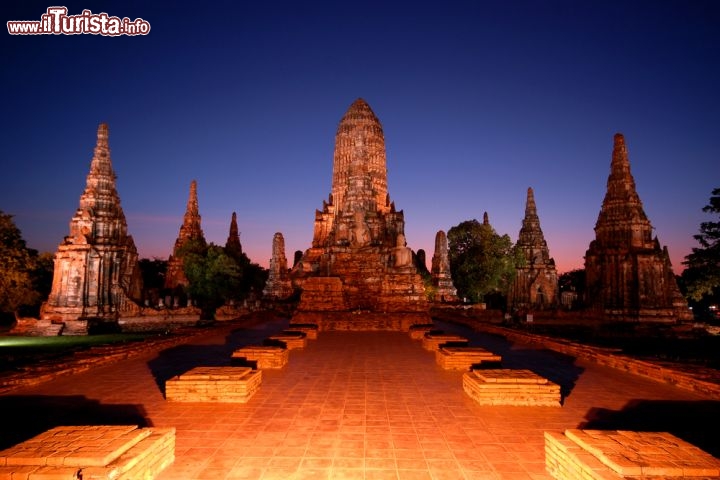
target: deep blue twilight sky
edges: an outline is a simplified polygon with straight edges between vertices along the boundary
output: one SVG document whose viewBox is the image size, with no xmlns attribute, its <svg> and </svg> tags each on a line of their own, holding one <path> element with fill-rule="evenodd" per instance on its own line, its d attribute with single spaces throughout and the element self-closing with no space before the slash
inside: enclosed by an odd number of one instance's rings
<svg viewBox="0 0 720 480">
<path fill-rule="evenodd" d="M 358 96 L 366 99 L 381 121 L 386 136 L 389 191 L 398 208 L 405 211 L 407 244 L 432 256 L 435 232 L 487 213 L 494 228 L 516 240 L 524 213 L 527 186 L 534 188 L 542 229 L 560 272 L 581 267 L 605 193 L 614 133 L 624 132 L 639 195 L 662 244 L 668 246 L 676 273 L 692 247 L 712 189 L 720 186 L 720 1 L 632 0 L 547 1 L 483 0 L 432 2 L 183 2 L 114 1 L 48 2 L 12 0 L 1 5 L 4 32 L 0 33 L 0 91 L 3 114 L 0 120 L 0 210 L 13 215 L 30 247 L 53 252 L 66 234 L 82 193 L 99 122 L 109 122 L 112 160 L 129 229 L 142 256 L 167 258 L 179 231 L 191 179 L 197 179 L 202 226 L 208 241 L 225 244 L 232 211 L 237 211 L 242 245 L 252 260 L 267 267 L 274 232 L 284 233 L 288 258 L 311 244 L 314 214 L 330 192 L 335 129 L 343 113 Z M 72 15 L 84 10 L 149 21 L 152 31 L 146 36 L 112 38 L 92 35 L 10 36 L 4 24 L 10 20 L 37 20 L 51 5 L 65 5 Z"/>
</svg>

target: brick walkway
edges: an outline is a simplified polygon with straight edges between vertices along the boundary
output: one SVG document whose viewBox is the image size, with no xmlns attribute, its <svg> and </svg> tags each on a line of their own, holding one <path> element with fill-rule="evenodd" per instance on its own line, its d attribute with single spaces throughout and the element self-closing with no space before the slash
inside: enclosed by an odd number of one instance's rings
<svg viewBox="0 0 720 480">
<path fill-rule="evenodd" d="M 159 480 L 228 479 L 511 479 L 550 479 L 544 468 L 544 431 L 583 428 L 668 431 L 720 457 L 720 444 L 707 424 L 720 415 L 720 403 L 684 390 L 547 351 L 510 343 L 499 337 L 473 332 L 463 327 L 440 324 L 443 329 L 469 337 L 472 344 L 502 355 L 504 368 L 528 368 L 563 386 L 563 407 L 504 407 L 476 405 L 462 390 L 460 371 L 445 371 L 436 365 L 433 354 L 401 332 L 368 333 L 323 332 L 304 349 L 291 351 L 289 363 L 281 370 L 264 370 L 262 388 L 246 405 L 166 403 L 163 396 L 164 380 L 198 365 L 228 365 L 233 349 L 256 342 L 285 328 L 287 321 L 274 321 L 260 327 L 217 329 L 184 345 L 138 357 L 0 396 L 4 424 L 0 429 L 0 447 L 4 448 L 57 425 L 88 424 L 132 424 L 177 428 L 176 461 L 160 475 Z"/>
</svg>

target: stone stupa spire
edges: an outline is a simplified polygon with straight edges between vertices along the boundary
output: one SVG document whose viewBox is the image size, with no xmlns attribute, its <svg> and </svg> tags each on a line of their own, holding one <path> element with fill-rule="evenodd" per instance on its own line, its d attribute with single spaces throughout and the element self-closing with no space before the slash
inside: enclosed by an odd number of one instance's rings
<svg viewBox="0 0 720 480">
<path fill-rule="evenodd" d="M 97 138 L 84 191 L 80 196 L 79 207 L 69 223 L 70 234 L 58 248 L 55 257 L 55 266 L 52 290 L 41 315 L 45 319 L 68 322 L 89 318 L 112 321 L 129 312 L 136 312 L 139 306 L 133 301 L 141 296 L 142 282 L 137 264 L 138 255 L 132 238 L 127 232 L 127 224 L 116 187 L 116 176 L 112 166 L 108 139 L 109 135 L 108 125 L 102 122 L 97 129 Z"/>
<path fill-rule="evenodd" d="M 434 253 L 432 259 L 431 274 L 432 282 L 436 289 L 433 301 L 443 301 L 448 302 L 457 301 L 457 291 L 452 281 L 449 258 L 447 236 L 443 230 L 440 230 L 436 233 Z"/>
<path fill-rule="evenodd" d="M 652 226 L 644 211 L 642 203 L 637 193 L 634 179 L 631 173 L 627 149 L 623 134 L 617 133 L 614 137 L 614 144 L 611 165 L 611 171 L 607 181 L 607 190 L 595 228 L 597 241 L 602 244 L 608 246 L 623 244 L 628 240 L 636 247 L 646 247 L 651 248 L 652 240 Z"/>
<path fill-rule="evenodd" d="M 240 240 L 240 236 L 238 227 L 237 222 L 237 217 L 236 212 L 232 212 L 231 221 L 229 231 L 229 235 L 225 245 L 226 252 L 230 254 L 235 257 L 238 257 L 242 255 L 242 246 Z"/>
<path fill-rule="evenodd" d="M 184 272 L 182 251 L 191 241 L 195 241 L 204 246 L 206 243 L 201 226 L 201 218 L 199 211 L 197 192 L 197 184 L 196 180 L 192 180 L 190 186 L 190 190 L 182 225 L 181 226 L 173 250 L 173 254 L 169 257 L 165 283 L 165 288 L 174 288 L 178 286 L 187 286 L 189 283 Z"/>
<path fill-rule="evenodd" d="M 587 304 L 604 315 L 617 320 L 664 322 L 687 321 L 693 318 L 680 292 L 665 249 L 661 248 L 657 237 L 653 238 L 651 224 L 645 213 L 637 192 L 631 171 L 625 140 L 621 133 L 614 135 L 614 142 L 610 174 L 607 181 L 607 191 L 595 227 L 595 238 L 590 244 L 585 256 Z"/>
<path fill-rule="evenodd" d="M 348 189 L 353 184 L 349 182 L 351 175 L 357 179 L 367 177 L 371 189 L 368 194 L 374 196 L 376 207 L 384 210 L 388 200 L 386 154 L 384 135 L 380 122 L 365 100 L 358 98 L 348 109 L 339 124 L 336 135 L 333 167 L 332 198 L 335 205 L 341 208 L 344 204 L 344 198 Z"/>
<path fill-rule="evenodd" d="M 554 260 L 550 257 L 549 250 L 540 225 L 533 189 L 528 186 L 527 193 L 525 214 L 515 247 L 522 252 L 525 263 L 516 267 L 516 276 L 510 291 L 509 302 L 514 308 L 527 308 L 538 309 L 556 307 L 558 299 L 558 278 Z"/>
<path fill-rule="evenodd" d="M 284 239 L 282 233 L 278 232 L 274 234 L 272 246 L 272 256 L 270 260 L 269 273 L 263 293 L 264 297 L 271 300 L 281 300 L 286 299 L 292 295 L 293 290 L 288 270 Z"/>
</svg>

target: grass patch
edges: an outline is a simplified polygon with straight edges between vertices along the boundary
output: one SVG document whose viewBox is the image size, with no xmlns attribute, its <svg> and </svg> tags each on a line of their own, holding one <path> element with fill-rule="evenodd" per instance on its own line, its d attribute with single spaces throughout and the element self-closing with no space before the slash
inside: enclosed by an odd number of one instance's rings
<svg viewBox="0 0 720 480">
<path fill-rule="evenodd" d="M 143 341 L 157 335 L 145 334 L 103 334 L 99 335 L 75 336 L 35 337 L 11 336 L 0 337 L 0 356 L 4 361 L 0 363 L 0 370 L 13 370 L 26 365 L 46 361 L 59 360 L 76 352 L 94 347 Z"/>
</svg>

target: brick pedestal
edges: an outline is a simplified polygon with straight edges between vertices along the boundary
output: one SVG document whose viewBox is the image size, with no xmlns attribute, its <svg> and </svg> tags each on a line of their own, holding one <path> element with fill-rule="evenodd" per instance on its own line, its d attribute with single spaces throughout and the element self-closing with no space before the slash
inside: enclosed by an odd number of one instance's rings
<svg viewBox="0 0 720 480">
<path fill-rule="evenodd" d="M 440 347 L 435 353 L 436 363 L 444 369 L 459 370 L 469 370 L 474 366 L 479 366 L 484 363 L 490 363 L 499 364 L 502 357 L 480 347 Z"/>
<path fill-rule="evenodd" d="M 197 367 L 181 375 L 171 378 L 165 384 L 166 397 L 167 401 L 184 402 L 210 402 L 233 403 L 246 403 L 256 392 L 260 387 L 262 376 L 262 371 L 246 367 Z"/>
<path fill-rule="evenodd" d="M 133 425 L 108 426 L 63 426 L 54 428 L 20 444 L 0 452 L 0 478 L 63 480 L 95 480 L 106 479 L 121 480 L 144 479 L 151 480 L 174 461 L 175 439 L 175 428 L 139 428 Z"/>
<path fill-rule="evenodd" d="M 468 339 L 464 337 L 456 335 L 442 333 L 438 334 L 426 333 L 422 340 L 422 345 L 426 350 L 435 351 L 439 349 L 442 345 L 450 343 L 454 345 L 468 344 Z"/>
<path fill-rule="evenodd" d="M 474 370 L 463 375 L 463 387 L 466 393 L 480 404 L 487 405 L 543 406 L 560 406 L 560 386 L 528 370 L 494 369 L 492 370 Z"/>
<path fill-rule="evenodd" d="M 411 326 L 409 330 L 409 335 L 411 339 L 416 340 L 422 340 L 426 333 L 427 333 L 437 328 L 432 324 L 417 324 Z"/>
<path fill-rule="evenodd" d="M 318 333 L 318 329 L 319 331 L 318 325 L 314 324 L 307 324 L 291 323 L 288 327 L 287 331 L 297 331 L 305 333 L 307 339 L 312 340 L 317 339 Z"/>
<path fill-rule="evenodd" d="M 660 432 L 605 431 L 572 429 L 562 432 L 545 432 L 546 469 L 553 477 L 560 480 L 579 480 L 658 479 L 664 480 L 697 478 L 706 479 L 720 478 L 720 460 L 669 433 Z"/>
<path fill-rule="evenodd" d="M 296 349 L 305 347 L 307 343 L 307 338 L 304 333 L 300 332 L 290 332 L 286 331 L 279 334 L 268 337 L 268 340 L 275 342 L 279 342 L 285 345 L 288 350 Z"/>
<path fill-rule="evenodd" d="M 239 349 L 235 350 L 231 356 L 234 359 L 243 360 L 251 362 L 256 362 L 257 369 L 278 369 L 283 367 L 287 364 L 289 356 L 289 350 L 279 346 L 246 346 Z"/>
</svg>

